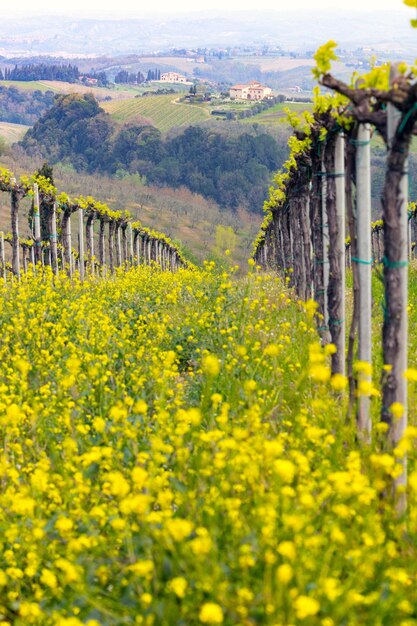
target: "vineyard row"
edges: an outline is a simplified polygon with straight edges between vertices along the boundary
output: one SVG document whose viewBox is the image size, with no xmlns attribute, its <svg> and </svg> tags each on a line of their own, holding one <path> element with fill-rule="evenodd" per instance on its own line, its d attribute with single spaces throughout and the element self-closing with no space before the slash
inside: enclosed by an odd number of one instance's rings
<svg viewBox="0 0 417 626">
<path fill-rule="evenodd" d="M 65 194 L 58 195 L 55 187 L 44 176 L 22 177 L 18 183 L 10 171 L 2 169 L 0 173 L 0 190 L 10 194 L 11 202 L 11 233 L 0 233 L 0 271 L 6 282 L 9 274 L 19 279 L 22 271 L 26 273 L 30 265 L 34 267 L 38 264 L 51 266 L 54 273 L 64 268 L 70 276 L 77 269 L 82 281 L 87 271 L 93 274 L 97 271 L 105 272 L 107 266 L 112 273 L 117 267 L 127 264 L 141 263 L 148 264 L 154 262 L 160 265 L 163 270 L 175 271 L 180 268 L 190 266 L 178 247 L 167 236 L 145 227 L 138 221 L 133 221 L 128 211 L 113 211 L 106 205 L 95 200 L 91 197 L 82 197 L 72 200 Z M 26 240 L 19 236 L 19 209 L 21 200 L 26 196 L 33 197 L 33 207 L 31 215 L 32 237 Z M 77 244 L 73 249 L 72 217 L 76 218 Z M 95 249 L 94 225 L 97 221 L 99 225 L 98 234 L 98 256 Z M 11 245 L 11 263 L 6 262 L 5 241 Z"/>
</svg>

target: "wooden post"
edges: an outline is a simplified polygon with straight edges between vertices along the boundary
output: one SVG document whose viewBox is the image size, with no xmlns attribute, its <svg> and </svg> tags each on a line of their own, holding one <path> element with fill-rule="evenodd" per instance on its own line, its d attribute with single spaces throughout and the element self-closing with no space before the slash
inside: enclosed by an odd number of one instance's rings
<svg viewBox="0 0 417 626">
<path fill-rule="evenodd" d="M 132 224 L 130 223 L 128 224 L 129 234 L 129 262 L 132 266 L 133 265 L 134 255 L 134 246 L 133 233 Z"/>
<path fill-rule="evenodd" d="M 7 282 L 6 274 L 5 253 L 5 248 L 4 233 L 0 231 L 0 260 L 1 274 L 3 278 L 5 285 Z"/>
<path fill-rule="evenodd" d="M 146 241 L 146 256 L 147 264 L 150 265 L 151 261 L 151 239 L 148 237 Z"/>
<path fill-rule="evenodd" d="M 24 274 L 28 273 L 27 272 L 27 249 L 26 245 L 22 245 L 21 248 L 22 248 L 22 252 L 23 270 Z"/>
<path fill-rule="evenodd" d="M 121 236 L 122 234 L 122 264 L 126 264 L 129 260 L 129 254 L 128 250 L 129 248 L 129 244 L 127 238 L 127 228 L 128 224 L 124 224 L 121 229 L 122 231 Z"/>
<path fill-rule="evenodd" d="M 110 219 L 109 224 L 109 259 L 110 271 L 113 272 L 114 270 L 114 241 L 115 221 Z"/>
<path fill-rule="evenodd" d="M 138 232 L 135 232 L 135 242 L 134 240 L 135 245 L 135 249 L 136 265 L 139 266 L 140 264 L 140 236 Z"/>
<path fill-rule="evenodd" d="M 337 361 L 337 372 L 345 375 L 346 370 L 345 355 L 346 333 L 346 328 L 345 315 L 346 317 L 345 304 L 346 274 L 345 243 L 346 236 L 345 227 L 345 138 L 343 133 L 338 133 L 335 146 L 335 177 L 336 201 L 337 241 L 334 242 L 339 263 L 340 280 L 339 293 L 341 297 L 338 306 L 338 319 L 333 322 L 338 324 L 339 332 L 336 345 L 338 358 Z"/>
<path fill-rule="evenodd" d="M 19 193 L 16 187 L 16 181 L 14 178 L 10 180 L 12 185 L 11 198 L 11 218 L 12 240 L 12 272 L 19 280 L 20 276 L 20 254 L 19 231 L 18 215 L 19 209 Z"/>
<path fill-rule="evenodd" d="M 162 255 L 162 268 L 164 272 L 166 269 L 166 253 L 167 247 L 165 243 L 163 244 Z"/>
<path fill-rule="evenodd" d="M 68 275 L 71 277 L 73 272 L 72 255 L 72 246 L 71 223 L 71 213 L 64 213 L 63 220 L 62 231 L 64 246 L 64 250 L 65 262 Z"/>
<path fill-rule="evenodd" d="M 56 204 L 54 201 L 53 205 L 51 217 L 51 228 L 50 241 L 51 261 L 53 273 L 56 274 L 58 273 L 58 260 L 57 237 L 56 209 Z"/>
<path fill-rule="evenodd" d="M 325 170 L 325 164 L 324 153 L 323 155 L 321 165 L 322 169 L 321 174 L 321 200 L 322 222 L 322 227 L 323 273 L 323 287 L 324 293 L 323 297 L 324 303 L 324 316 L 323 325 L 324 329 L 322 336 L 325 343 L 329 343 L 329 326 L 328 303 L 329 268 L 329 231 L 326 207 L 327 191 L 327 184 Z"/>
<path fill-rule="evenodd" d="M 308 300 L 311 298 L 313 289 L 312 280 L 312 264 L 313 260 L 312 253 L 311 226 L 310 221 L 310 195 L 308 189 L 301 199 L 301 209 L 300 223 L 303 241 L 303 257 L 304 283 L 305 281 L 303 299 Z M 274 230 L 274 239 L 276 244 L 275 263 L 275 267 L 277 268 L 278 255 L 277 234 Z"/>
<path fill-rule="evenodd" d="M 122 256 L 121 235 L 121 230 L 120 225 L 116 223 L 116 227 L 115 225 L 116 231 L 116 262 L 118 268 L 122 265 Z"/>
<path fill-rule="evenodd" d="M 81 208 L 78 210 L 79 216 L 79 267 L 80 279 L 83 283 L 85 277 L 84 254 L 84 212 Z"/>
<path fill-rule="evenodd" d="M 36 263 L 42 262 L 41 236 L 40 221 L 40 212 L 39 191 L 38 184 L 34 182 L 34 208 L 33 212 L 34 226 L 35 254 Z"/>
<path fill-rule="evenodd" d="M 396 252 L 399 261 L 390 262 L 391 254 L 385 247 L 385 289 L 391 287 L 391 299 L 393 294 L 392 286 L 394 281 L 399 281 L 396 308 L 396 320 L 387 320 L 388 324 L 395 323 L 397 328 L 398 345 L 394 362 L 386 364 L 392 367 L 389 376 L 395 384 L 395 395 L 389 393 L 387 383 L 383 391 L 383 404 L 385 405 L 388 399 L 389 406 L 383 406 L 384 413 L 390 410 L 391 400 L 403 405 L 403 413 L 401 417 L 391 417 L 389 434 L 392 446 L 395 447 L 403 437 L 408 421 L 407 417 L 408 407 L 407 380 L 403 377 L 408 365 L 408 243 L 408 160 L 406 158 L 399 186 L 399 194 L 396 199 L 396 211 L 399 218 L 399 236 L 397 241 L 399 248 Z M 396 479 L 394 486 L 397 499 L 397 508 L 400 513 L 404 512 L 406 507 L 407 459 L 406 455 L 397 461 L 403 468 L 402 474 Z M 399 121 L 403 114 L 391 104 L 387 104 L 387 127 L 388 146 L 391 156 L 395 156 L 393 148 Z M 399 75 L 398 65 L 392 64 L 390 74 L 390 84 L 392 84 Z M 384 330 L 388 336 L 389 332 L 387 323 Z M 391 315 L 387 307 L 387 316 Z M 388 345 L 385 340 L 384 348 Z M 392 275 L 398 275 L 394 279 Z"/>
<path fill-rule="evenodd" d="M 103 275 L 104 275 L 104 270 L 106 261 L 105 248 L 105 227 L 106 221 L 101 216 L 100 218 L 99 241 L 99 262 L 101 266 Z"/>
<path fill-rule="evenodd" d="M 372 254 L 371 237 L 371 199 L 370 124 L 360 124 L 358 128 L 356 151 L 356 202 L 358 258 L 353 258 L 352 262 L 357 263 L 359 280 L 359 313 L 358 336 L 358 360 L 372 365 Z M 372 433 L 372 422 L 370 412 L 370 395 L 361 393 L 358 400 L 357 422 L 360 438 L 370 444 Z M 371 382 L 371 376 L 365 372 L 359 373 L 360 379 L 367 383 Z"/>
<path fill-rule="evenodd" d="M 93 276 L 95 272 L 94 255 L 94 214 L 89 214 L 86 221 L 85 231 L 86 233 L 87 260 L 88 266 L 90 271 Z"/>
<path fill-rule="evenodd" d="M 407 213 L 408 225 L 407 224 L 408 240 L 408 259 L 411 260 L 412 258 L 412 222 L 411 215 L 408 215 L 408 211 Z"/>
</svg>

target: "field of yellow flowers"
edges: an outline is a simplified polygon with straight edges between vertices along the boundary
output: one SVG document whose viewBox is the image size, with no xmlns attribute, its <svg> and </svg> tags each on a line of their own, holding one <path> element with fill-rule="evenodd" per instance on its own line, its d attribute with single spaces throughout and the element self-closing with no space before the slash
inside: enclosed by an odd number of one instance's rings
<svg viewBox="0 0 417 626">
<path fill-rule="evenodd" d="M 370 448 L 357 443 L 353 424 L 347 422 L 342 377 L 329 378 L 328 353 L 319 347 L 312 320 L 313 308 L 293 301 L 278 279 L 253 273 L 239 280 L 208 265 L 201 271 L 182 270 L 174 275 L 146 267 L 83 283 L 63 277 L 32 277 L 0 290 L 0 431 L 2 436 L 0 511 L 0 624 L 20 626 L 124 626 L 262 625 L 277 626 L 411 626 L 417 623 L 417 478 L 414 447 L 417 429 L 411 427 L 403 444 L 410 457 L 409 506 L 406 519 L 398 519 L 390 503 L 389 488 L 403 450 L 390 454 L 383 450 L 383 427 Z"/>
</svg>

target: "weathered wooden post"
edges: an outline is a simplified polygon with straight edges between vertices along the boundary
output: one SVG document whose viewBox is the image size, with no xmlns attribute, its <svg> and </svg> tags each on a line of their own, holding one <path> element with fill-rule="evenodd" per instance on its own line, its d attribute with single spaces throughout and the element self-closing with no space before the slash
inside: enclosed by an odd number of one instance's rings
<svg viewBox="0 0 417 626">
<path fill-rule="evenodd" d="M 115 225 L 115 221 L 112 219 L 110 219 L 109 224 L 109 259 L 110 271 L 113 272 L 114 270 L 114 239 Z"/>
<path fill-rule="evenodd" d="M 120 224 L 116 223 L 115 227 L 116 233 L 116 262 L 119 268 L 122 264 L 122 256 L 121 235 L 121 231 Z"/>
<path fill-rule="evenodd" d="M 346 237 L 345 228 L 346 211 L 345 206 L 345 137 L 343 133 L 338 133 L 335 144 L 335 176 L 336 210 L 337 236 L 334 242 L 334 252 L 338 274 L 337 279 L 339 283 L 337 287 L 336 304 L 334 308 L 337 318 L 331 321 L 338 331 L 336 334 L 336 347 L 337 351 L 332 360 L 333 368 L 333 373 L 340 373 L 344 375 L 346 370 L 345 353 L 346 336 L 345 305 L 346 271 L 345 248 L 345 241 Z"/>
<path fill-rule="evenodd" d="M 28 273 L 27 272 L 28 267 L 27 266 L 27 246 L 22 244 L 21 248 L 22 250 L 23 269 L 24 274 Z"/>
<path fill-rule="evenodd" d="M 412 258 L 412 219 L 411 212 L 407 212 L 408 226 L 407 225 L 408 237 L 408 259 L 411 260 Z"/>
<path fill-rule="evenodd" d="M 19 280 L 20 276 L 20 253 L 19 230 L 18 216 L 20 199 L 20 195 L 16 185 L 16 181 L 13 177 L 11 180 L 11 218 L 12 240 L 12 272 Z"/>
<path fill-rule="evenodd" d="M 126 264 L 129 260 L 128 244 L 127 233 L 127 229 L 128 225 L 129 224 L 125 223 L 121 226 L 122 246 L 122 264 Z"/>
<path fill-rule="evenodd" d="M 149 265 L 151 264 L 152 258 L 152 240 L 149 235 L 147 239 L 147 260 Z"/>
<path fill-rule="evenodd" d="M 135 251 L 136 265 L 139 266 L 140 264 L 140 240 L 141 238 L 138 232 L 136 230 L 135 232 L 135 236 L 134 241 L 135 247 Z"/>
<path fill-rule="evenodd" d="M 6 272 L 5 253 L 5 248 L 4 233 L 0 231 L 0 262 L 1 274 L 3 278 L 5 285 L 7 282 Z"/>
<path fill-rule="evenodd" d="M 42 262 L 41 234 L 40 221 L 40 210 L 39 191 L 38 184 L 34 182 L 34 206 L 33 210 L 34 228 L 35 254 L 36 263 Z"/>
<path fill-rule="evenodd" d="M 323 256 L 322 260 L 323 266 L 323 288 L 324 292 L 323 296 L 324 304 L 324 310 L 323 314 L 324 318 L 323 323 L 323 330 L 322 335 L 323 339 L 327 344 L 329 341 L 329 325 L 328 302 L 329 269 L 329 232 L 326 208 L 327 194 L 327 184 L 325 166 L 325 159 L 323 154 L 321 164 L 322 171 L 320 172 L 321 178 L 321 201 L 322 223 L 322 246 Z M 324 153 L 325 148 L 323 148 Z"/>
<path fill-rule="evenodd" d="M 385 365 L 390 368 L 383 387 L 383 418 L 388 416 L 394 403 L 399 407 L 402 406 L 402 415 L 389 415 L 390 430 L 389 434 L 391 443 L 394 448 L 403 437 L 407 426 L 408 399 L 407 384 L 404 374 L 408 365 L 408 181 L 408 158 L 404 163 L 398 185 L 398 172 L 396 166 L 398 160 L 404 158 L 398 152 L 399 146 L 395 146 L 397 129 L 402 113 L 390 102 L 387 106 L 388 168 L 386 182 L 384 214 L 385 226 L 384 266 L 384 280 L 386 296 L 386 305 L 383 344 Z M 397 462 L 401 463 L 403 470 L 401 475 L 395 479 L 394 487 L 399 512 L 404 512 L 406 507 L 407 457 L 405 453 Z M 392 86 L 399 75 L 398 65 L 392 64 L 390 72 L 390 83 Z"/>
<path fill-rule="evenodd" d="M 82 208 L 78 208 L 79 220 L 79 269 L 80 279 L 83 283 L 85 277 L 84 252 L 84 212 Z"/>
<path fill-rule="evenodd" d="M 50 242 L 51 262 L 53 273 L 56 274 L 58 273 L 58 260 L 57 237 L 57 231 L 56 212 L 57 214 L 56 207 L 57 209 L 55 201 L 53 204 L 51 216 L 51 225 Z"/>
<path fill-rule="evenodd" d="M 129 261 L 130 265 L 133 265 L 134 255 L 134 248 L 133 231 L 132 224 L 130 223 L 128 224 L 129 234 Z"/>
<path fill-rule="evenodd" d="M 64 210 L 62 222 L 62 233 L 64 248 L 64 255 L 65 263 L 68 275 L 71 277 L 73 272 L 72 251 L 71 219 L 71 213 Z"/>
<path fill-rule="evenodd" d="M 85 229 L 86 229 L 86 236 L 87 256 L 87 260 L 90 271 L 93 276 L 95 272 L 94 255 L 94 213 L 90 213 L 87 217 Z"/>
<path fill-rule="evenodd" d="M 100 217 L 99 240 L 99 262 L 102 269 L 102 273 L 104 276 L 105 270 L 106 257 L 105 252 L 105 227 L 106 221 L 101 215 Z"/>
<path fill-rule="evenodd" d="M 357 239 L 358 258 L 353 257 L 351 261 L 358 264 L 359 287 L 358 360 L 368 364 L 370 373 L 372 358 L 372 259 L 371 232 L 371 181 L 370 158 L 370 124 L 359 124 L 356 144 L 356 193 Z M 372 422 L 370 412 L 370 395 L 362 390 L 358 400 L 357 424 L 360 436 L 365 442 L 370 442 L 372 434 Z M 366 371 L 359 372 L 360 380 L 371 383 L 371 374 Z M 367 385 L 362 386 L 366 389 Z"/>
</svg>

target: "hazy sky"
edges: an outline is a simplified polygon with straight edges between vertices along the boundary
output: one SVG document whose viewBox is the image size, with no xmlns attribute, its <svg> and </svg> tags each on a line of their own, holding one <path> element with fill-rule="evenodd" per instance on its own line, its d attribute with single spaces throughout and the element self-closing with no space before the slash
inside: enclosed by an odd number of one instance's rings
<svg viewBox="0 0 417 626">
<path fill-rule="evenodd" d="M 370 11 L 391 10 L 407 11 L 410 15 L 414 12 L 404 6 L 401 0 L 225 0 L 211 0 L 207 3 L 199 2 L 195 0 L 153 0 L 146 2 L 139 0 L 87 0 L 64 0 L 60 2 L 56 0 L 19 0 L 15 3 L 8 3 L 6 16 L 38 13 L 53 14 L 70 14 L 104 16 L 111 14 L 111 16 L 127 17 L 133 14 L 137 16 L 148 13 L 168 13 L 204 10 L 230 10 L 234 11 L 257 10 L 267 10 L 280 11 L 302 9 L 306 11 L 330 7 L 341 11 L 352 10 L 366 10 Z"/>
</svg>

